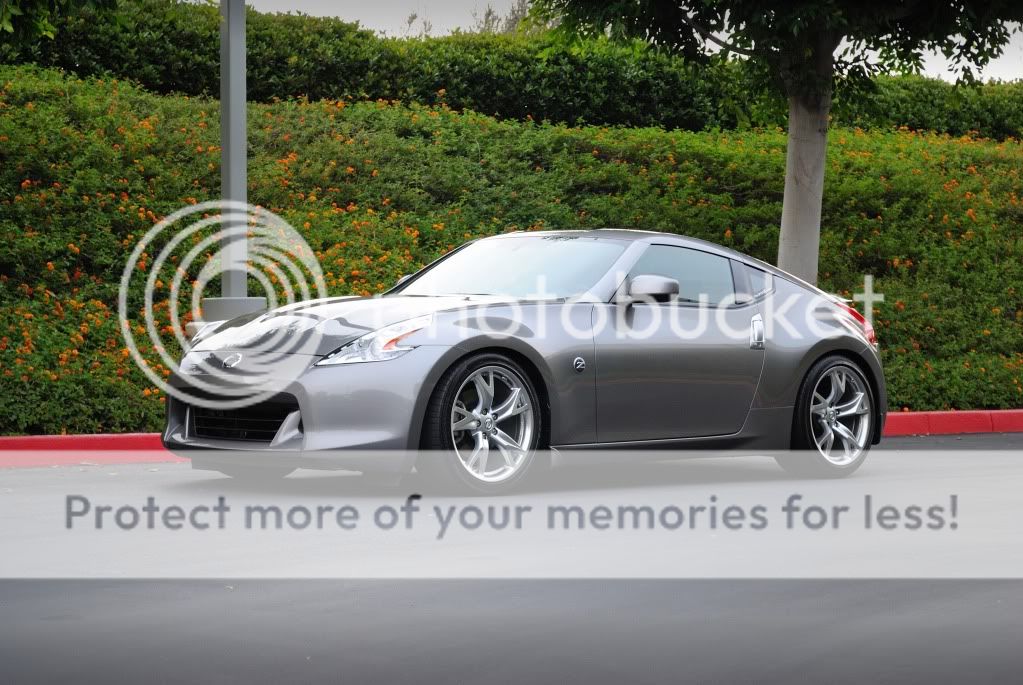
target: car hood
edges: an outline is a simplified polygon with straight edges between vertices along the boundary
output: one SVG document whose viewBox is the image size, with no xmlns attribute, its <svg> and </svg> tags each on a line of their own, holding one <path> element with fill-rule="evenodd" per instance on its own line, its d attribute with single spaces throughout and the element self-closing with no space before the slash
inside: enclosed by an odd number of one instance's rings
<svg viewBox="0 0 1023 685">
<path fill-rule="evenodd" d="M 345 297 L 314 300 L 292 304 L 263 313 L 246 315 L 224 322 L 213 334 L 198 341 L 190 350 L 196 352 L 270 350 L 297 354 L 324 355 L 361 336 L 380 328 L 412 318 L 440 311 L 503 302 L 508 298 L 465 296 L 446 296 L 432 297 L 395 295 L 379 297 Z"/>
</svg>

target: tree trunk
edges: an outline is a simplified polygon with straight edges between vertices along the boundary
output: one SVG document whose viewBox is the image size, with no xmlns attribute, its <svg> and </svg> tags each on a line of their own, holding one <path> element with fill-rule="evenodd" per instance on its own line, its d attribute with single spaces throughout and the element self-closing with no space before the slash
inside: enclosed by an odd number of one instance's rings
<svg viewBox="0 0 1023 685">
<path fill-rule="evenodd" d="M 813 97 L 789 96 L 789 123 L 784 194 L 778 256 L 778 267 L 813 284 L 817 282 L 823 190 L 826 158 L 828 118 L 831 103 L 829 96 Z"/>
</svg>

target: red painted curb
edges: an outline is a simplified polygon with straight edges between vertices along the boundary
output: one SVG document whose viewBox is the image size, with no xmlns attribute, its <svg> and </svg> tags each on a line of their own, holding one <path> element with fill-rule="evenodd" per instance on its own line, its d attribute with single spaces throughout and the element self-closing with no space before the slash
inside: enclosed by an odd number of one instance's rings
<svg viewBox="0 0 1023 685">
<path fill-rule="evenodd" d="M 902 412 L 889 413 L 886 420 L 884 435 L 890 437 L 910 435 L 941 435 L 998 432 L 1023 432 L 1023 410 L 974 410 L 952 411 Z"/>
<path fill-rule="evenodd" d="M 883 435 L 886 437 L 891 436 L 929 434 L 929 422 L 927 417 L 924 413 L 916 412 L 908 413 L 888 414 L 885 423 Z"/>
<path fill-rule="evenodd" d="M 992 412 L 991 416 L 993 432 L 1023 432 L 1023 410 L 1012 410 L 1014 411 Z"/>
<path fill-rule="evenodd" d="M 0 469 L 11 468 L 33 468 L 75 466 L 96 466 L 159 463 L 177 463 L 189 460 L 176 456 L 165 450 L 147 450 L 133 451 L 124 449 L 108 450 L 83 450 L 66 448 L 61 450 L 20 450 L 0 448 Z"/>
<path fill-rule="evenodd" d="M 164 450 L 159 433 L 129 433 L 124 434 L 60 435 L 0 436 L 0 451 L 15 450 Z"/>
<path fill-rule="evenodd" d="M 11 436 L 0 437 L 0 468 L 35 467 L 81 465 L 106 465 L 140 463 L 163 463 L 188 461 L 165 450 L 157 433 L 126 434 Z M 1023 432 L 1023 409 L 1008 410 L 987 410 L 896 412 L 888 413 L 884 433 L 886 437 L 914 435 L 940 435 L 999 432 Z M 81 451 L 91 452 L 86 457 Z"/>
<path fill-rule="evenodd" d="M 136 464 L 143 463 L 173 463 L 187 461 L 170 453 L 163 448 L 159 433 L 135 433 L 131 434 L 6 436 L 0 438 L 0 468 L 33 468 L 59 466 Z"/>
</svg>

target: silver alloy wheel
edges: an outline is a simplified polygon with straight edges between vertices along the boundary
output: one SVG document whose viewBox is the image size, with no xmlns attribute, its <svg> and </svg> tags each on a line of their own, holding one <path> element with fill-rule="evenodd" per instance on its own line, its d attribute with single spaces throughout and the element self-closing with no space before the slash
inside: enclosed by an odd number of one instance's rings
<svg viewBox="0 0 1023 685">
<path fill-rule="evenodd" d="M 472 477 L 481 481 L 491 483 L 504 481 L 516 474 L 526 461 L 533 442 L 535 422 L 532 402 L 525 382 L 513 371 L 502 366 L 490 365 L 476 370 L 459 386 L 451 412 L 451 436 L 459 461 Z"/>
<path fill-rule="evenodd" d="M 812 395 L 810 410 L 810 422 L 814 442 L 821 455 L 836 466 L 846 466 L 854 462 L 862 455 L 871 438 L 872 418 L 869 393 L 862 379 L 848 368 L 841 366 L 830 368 L 818 381 Z"/>
</svg>

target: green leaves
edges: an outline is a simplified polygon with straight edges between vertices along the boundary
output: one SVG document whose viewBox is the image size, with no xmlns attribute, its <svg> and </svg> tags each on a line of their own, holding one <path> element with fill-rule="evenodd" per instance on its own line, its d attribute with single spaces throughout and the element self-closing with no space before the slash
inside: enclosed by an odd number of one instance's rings
<svg viewBox="0 0 1023 685">
<path fill-rule="evenodd" d="M 726 59 L 720 54 L 694 62 L 672 54 L 672 48 L 633 38 L 615 43 L 604 36 L 566 41 L 551 33 L 510 36 L 464 34 L 440 38 L 400 40 L 379 38 L 353 24 L 334 19 L 248 12 L 249 98 L 258 102 L 306 95 L 311 99 L 387 99 L 431 105 L 443 102 L 455 109 L 468 109 L 504 118 L 559 122 L 643 126 L 700 130 L 785 126 L 788 103 L 771 84 L 771 67 L 758 60 Z M 40 40 L 9 55 L 10 46 L 0 46 L 0 59 L 58 66 L 81 76 L 104 75 L 135 81 L 154 91 L 217 95 L 219 86 L 218 12 L 214 4 L 188 4 L 173 0 L 139 0 L 106 14 L 87 9 L 62 15 L 57 23 L 60 40 Z M 1023 135 L 1023 87 L 1016 84 L 991 84 L 958 90 L 943 82 L 912 77 L 877 76 L 875 67 L 862 60 L 868 42 L 858 39 L 839 51 L 836 68 L 845 75 L 838 82 L 833 114 L 834 122 L 873 128 L 907 127 L 961 134 L 973 130 L 998 138 Z M 882 44 L 883 69 L 894 68 L 905 56 Z M 605 4 L 593 3 L 604 17 Z"/>
<path fill-rule="evenodd" d="M 284 216 L 316 250 L 330 294 L 374 293 L 469 238 L 510 230 L 616 226 L 684 233 L 774 261 L 782 201 L 785 135 L 779 130 L 694 132 L 505 121 L 444 106 L 291 101 L 250 105 L 249 199 Z M 189 203 L 216 198 L 219 190 L 217 104 L 209 99 L 159 96 L 111 79 L 82 81 L 54 70 L 0 65 L 0 433 L 157 429 L 163 416 L 160 399 L 122 351 L 113 307 L 126 253 L 157 219 Z M 821 285 L 850 297 L 868 272 L 886 298 L 875 313 L 893 405 L 918 409 L 1020 406 L 1023 370 L 1023 148 L 1019 141 L 898 131 L 866 132 L 840 125 L 831 132 L 823 216 Z M 933 93 L 926 82 L 910 99 L 926 114 Z M 156 310 L 159 323 L 167 325 L 165 310 Z"/>
<path fill-rule="evenodd" d="M 550 19 L 561 19 L 561 32 L 583 36 L 609 35 L 615 38 L 640 38 L 693 59 L 703 58 L 707 53 L 729 48 L 767 67 L 765 75 L 786 94 L 813 98 L 830 95 L 835 77 L 853 76 L 851 86 L 861 82 L 862 71 L 871 76 L 897 67 L 919 66 L 922 50 L 939 50 L 951 59 L 960 76 L 969 81 L 974 71 L 999 54 L 1009 38 L 1012 23 L 1023 20 L 1023 5 L 1016 0 L 947 0 L 940 2 L 873 0 L 810 0 L 771 2 L 756 0 L 729 0 L 725 2 L 658 0 L 603 2 L 592 0 L 536 0 L 537 13 Z M 835 62 L 835 50 L 844 44 L 843 55 Z"/>
<path fill-rule="evenodd" d="M 86 0 L 78 2 L 71 0 L 0 0 L 0 32 L 7 34 L 1 45 L 15 48 L 32 45 L 41 39 L 53 40 L 57 32 L 57 27 L 53 22 L 58 22 L 64 15 L 84 8 L 105 12 L 112 12 L 117 5 L 117 0 Z"/>
</svg>

